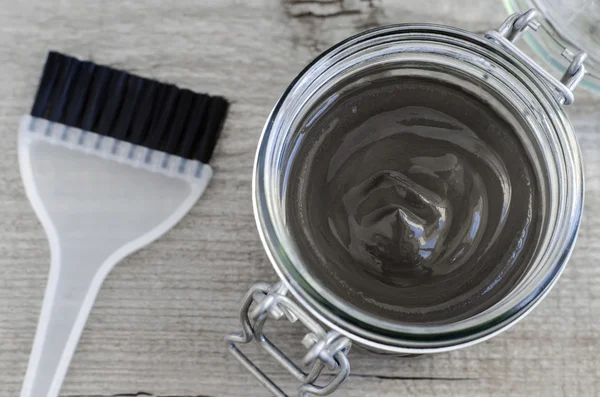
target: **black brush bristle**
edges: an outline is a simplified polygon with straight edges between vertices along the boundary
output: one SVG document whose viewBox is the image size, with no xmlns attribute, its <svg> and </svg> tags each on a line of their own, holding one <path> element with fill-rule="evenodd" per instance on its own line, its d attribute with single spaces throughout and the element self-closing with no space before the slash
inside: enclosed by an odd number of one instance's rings
<svg viewBox="0 0 600 397">
<path fill-rule="evenodd" d="M 195 93 L 189 90 L 151 80 L 108 67 L 80 61 L 76 58 L 55 52 L 49 52 L 32 109 L 31 115 L 132 143 L 185 158 L 208 163 L 216 145 L 228 108 L 228 103 L 224 98 Z"/>
</svg>

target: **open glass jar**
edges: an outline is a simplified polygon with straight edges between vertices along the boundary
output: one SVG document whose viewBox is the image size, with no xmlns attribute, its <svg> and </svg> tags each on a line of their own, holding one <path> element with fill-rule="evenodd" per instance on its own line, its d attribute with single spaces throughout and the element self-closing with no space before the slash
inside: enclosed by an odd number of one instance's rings
<svg viewBox="0 0 600 397">
<path fill-rule="evenodd" d="M 580 221 L 583 202 L 583 174 L 580 154 L 572 128 L 562 107 L 573 102 L 572 89 L 583 77 L 585 54 L 573 55 L 571 64 L 560 81 L 551 76 L 523 54 L 513 43 L 527 27 L 535 27 L 535 10 L 526 13 L 513 15 L 497 30 L 491 30 L 483 37 L 454 28 L 434 25 L 400 25 L 374 29 L 345 40 L 322 54 L 301 73 L 285 92 L 268 119 L 257 152 L 253 179 L 254 209 L 260 235 L 267 253 L 281 281 L 274 286 L 260 283 L 251 288 L 246 297 L 241 311 L 242 333 L 229 335 L 226 339 L 230 351 L 275 395 L 285 396 L 236 346 L 254 339 L 302 383 L 299 389 L 299 396 L 331 394 L 350 373 L 346 354 L 353 342 L 373 351 L 408 355 L 440 352 L 463 347 L 488 339 L 509 327 L 531 310 L 548 292 L 562 271 L 573 248 Z M 326 111 L 339 93 L 365 81 L 374 81 L 390 76 L 407 76 L 431 79 L 458 86 L 488 104 L 513 127 L 531 159 L 540 184 L 540 201 L 537 205 L 543 218 L 535 249 L 527 268 L 514 286 L 501 300 L 482 312 L 452 323 L 426 325 L 394 322 L 360 309 L 331 292 L 322 278 L 316 276 L 302 261 L 285 220 L 285 192 L 289 182 L 289 166 L 294 158 L 301 135 L 301 126 L 308 118 Z M 310 331 L 303 342 L 308 350 L 303 363 L 311 369 L 304 372 L 277 349 L 261 332 L 267 318 L 283 318 L 303 323 Z M 319 386 L 317 380 L 322 369 L 327 366 L 337 370 L 337 374 L 327 385 Z M 333 329 L 328 333 L 323 326 Z"/>
</svg>

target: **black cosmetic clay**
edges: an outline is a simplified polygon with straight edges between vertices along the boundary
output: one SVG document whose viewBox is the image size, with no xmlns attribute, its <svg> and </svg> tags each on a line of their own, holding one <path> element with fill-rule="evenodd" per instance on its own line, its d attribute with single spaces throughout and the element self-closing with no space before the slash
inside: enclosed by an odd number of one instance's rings
<svg viewBox="0 0 600 397">
<path fill-rule="evenodd" d="M 513 287 L 525 270 L 534 251 L 541 217 L 535 209 L 539 187 L 530 158 L 514 128 L 489 105 L 459 87 L 433 80 L 413 77 L 390 77 L 345 92 L 321 107 L 302 123 L 300 137 L 288 167 L 285 197 L 286 223 L 304 265 L 325 289 L 354 308 L 389 321 L 424 325 L 449 323 L 472 316 L 495 304 Z"/>
</svg>

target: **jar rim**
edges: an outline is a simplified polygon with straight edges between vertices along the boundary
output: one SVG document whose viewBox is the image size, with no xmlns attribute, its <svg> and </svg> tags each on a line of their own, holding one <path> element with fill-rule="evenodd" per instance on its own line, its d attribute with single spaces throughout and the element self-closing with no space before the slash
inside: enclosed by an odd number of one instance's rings
<svg viewBox="0 0 600 397">
<path fill-rule="evenodd" d="M 302 71 L 286 90 L 272 111 L 263 130 L 255 159 L 253 177 L 253 196 L 254 212 L 260 236 L 270 261 L 281 279 L 285 282 L 294 296 L 317 318 L 333 328 L 364 345 L 380 350 L 406 353 L 439 351 L 459 347 L 486 339 L 511 325 L 535 306 L 557 280 L 572 250 L 579 225 L 583 200 L 583 175 L 579 151 L 572 128 L 560 106 L 547 86 L 524 65 L 493 43 L 471 33 L 455 28 L 437 25 L 405 24 L 373 29 L 349 38 L 334 46 L 318 57 Z M 557 233 L 557 242 L 561 249 L 557 249 L 553 265 L 548 267 L 544 283 L 532 286 L 532 290 L 525 298 L 521 297 L 485 321 L 469 324 L 469 319 L 459 326 L 413 327 L 409 326 L 403 328 L 420 330 L 412 333 L 381 328 L 345 318 L 342 311 L 330 306 L 324 291 L 317 291 L 292 262 L 286 251 L 285 237 L 277 230 L 275 215 L 273 211 L 275 204 L 269 193 L 268 180 L 265 176 L 270 162 L 275 161 L 270 151 L 274 150 L 272 138 L 284 129 L 284 114 L 293 104 L 294 96 L 298 96 L 302 89 L 320 76 L 321 69 L 331 66 L 327 64 L 347 50 L 381 37 L 399 35 L 414 38 L 420 34 L 448 37 L 467 46 L 475 45 L 497 54 L 519 68 L 520 77 L 528 80 L 551 121 L 565 157 L 565 171 L 570 173 L 570 180 L 562 181 L 570 184 L 570 189 L 566 189 L 562 211 L 561 233 Z"/>
</svg>

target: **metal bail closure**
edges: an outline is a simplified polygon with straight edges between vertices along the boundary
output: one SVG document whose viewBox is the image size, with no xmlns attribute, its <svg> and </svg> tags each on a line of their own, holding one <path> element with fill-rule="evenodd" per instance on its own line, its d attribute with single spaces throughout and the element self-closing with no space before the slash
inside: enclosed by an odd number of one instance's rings
<svg viewBox="0 0 600 397">
<path fill-rule="evenodd" d="M 327 332 L 296 303 L 287 296 L 288 289 L 280 282 L 272 286 L 265 283 L 260 283 L 253 285 L 244 298 L 240 312 L 240 318 L 242 329 L 242 333 L 230 334 L 225 337 L 225 341 L 229 350 L 240 363 L 251 373 L 274 395 L 280 397 L 288 396 L 266 375 L 238 348 L 237 344 L 246 344 L 255 339 L 261 348 L 269 354 L 302 383 L 298 389 L 298 396 L 303 397 L 311 395 L 325 396 L 334 393 L 348 376 L 350 371 L 350 366 L 347 355 L 351 347 L 351 340 L 334 331 Z M 308 350 L 302 361 L 304 367 L 311 368 L 307 373 L 303 371 L 268 339 L 263 332 L 264 324 L 269 317 L 278 320 L 285 316 L 292 323 L 298 321 L 311 331 L 303 338 L 302 343 Z M 315 383 L 325 367 L 336 372 L 333 378 L 325 386 L 320 386 Z"/>
<path fill-rule="evenodd" d="M 494 41 L 512 54 L 546 80 L 547 84 L 555 91 L 557 100 L 562 104 L 568 105 L 574 102 L 574 96 L 572 91 L 582 79 L 585 73 L 585 69 L 584 62 L 587 57 L 586 52 L 580 52 L 575 55 L 568 49 L 564 49 L 561 55 L 571 62 L 569 66 L 563 75 L 560 80 L 556 79 L 513 44 L 529 27 L 535 31 L 541 26 L 535 19 L 537 15 L 536 9 L 531 9 L 522 14 L 516 13 L 508 17 L 498 30 L 491 30 L 486 33 L 485 37 Z"/>
</svg>

